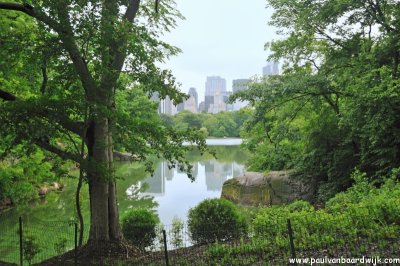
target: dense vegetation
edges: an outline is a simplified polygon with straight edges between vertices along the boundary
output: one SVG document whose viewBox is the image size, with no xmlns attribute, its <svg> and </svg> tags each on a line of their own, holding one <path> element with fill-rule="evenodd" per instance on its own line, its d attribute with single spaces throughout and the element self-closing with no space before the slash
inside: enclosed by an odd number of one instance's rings
<svg viewBox="0 0 400 266">
<path fill-rule="evenodd" d="M 334 0 L 322 1 L 296 1 L 268 0 L 269 6 L 275 10 L 270 24 L 277 27 L 283 38 L 267 44 L 272 53 L 269 59 L 284 60 L 283 75 L 254 80 L 248 91 L 238 93 L 233 97 L 249 100 L 255 108 L 255 113 L 247 127 L 247 146 L 255 156 L 250 162 L 253 169 L 260 170 L 270 170 L 293 169 L 309 184 L 313 184 L 318 188 L 316 194 L 320 200 L 325 200 L 352 185 L 351 172 L 356 168 L 366 172 L 369 178 L 378 184 L 382 182 L 380 176 L 388 174 L 391 169 L 400 165 L 400 99 L 399 95 L 400 7 L 398 1 L 338 1 Z"/>
<path fill-rule="evenodd" d="M 199 214 L 190 213 L 192 231 L 205 231 L 206 221 L 213 214 L 220 228 L 239 221 L 229 233 L 250 230 L 232 245 L 232 235 L 202 235 L 192 232 L 193 242 L 203 242 L 204 238 L 217 238 L 220 242 L 203 248 L 203 255 L 214 263 L 245 265 L 240 256 L 245 255 L 250 265 L 262 256 L 279 257 L 284 249 L 288 250 L 287 219 L 291 219 L 298 234 L 296 245 L 299 251 L 313 254 L 330 255 L 389 254 L 399 244 L 400 196 L 399 172 L 400 158 L 400 89 L 399 84 L 400 34 L 400 2 L 393 0 L 313 1 L 291 0 L 267 0 L 275 12 L 270 23 L 279 29 L 284 38 L 267 44 L 271 51 L 270 60 L 284 60 L 283 75 L 255 79 L 248 90 L 237 93 L 231 98 L 249 101 L 255 109 L 214 115 L 183 112 L 173 117 L 157 116 L 155 104 L 147 98 L 156 91 L 164 98 L 167 94 L 177 103 L 186 97 L 176 89 L 175 81 L 170 72 L 158 68 L 157 64 L 176 54 L 179 50 L 159 40 L 161 32 L 171 29 L 180 15 L 174 8 L 173 1 L 156 2 L 155 11 L 152 1 L 111 1 L 34 1 L 30 4 L 0 2 L 0 35 L 2 48 L 0 52 L 0 200 L 7 197 L 17 204 L 35 197 L 38 185 L 66 176 L 68 167 L 74 163 L 80 167 L 80 180 L 87 181 L 89 189 L 91 223 L 88 246 L 112 243 L 123 244 L 124 240 L 119 223 L 113 160 L 114 149 L 131 153 L 135 159 L 151 165 L 149 158 L 162 156 L 185 171 L 191 170 L 184 156 L 189 148 L 181 145 L 185 141 L 197 142 L 203 150 L 205 136 L 222 137 L 239 136 L 244 120 L 246 144 L 254 156 L 249 162 L 251 168 L 259 171 L 293 169 L 297 176 L 316 188 L 315 199 L 326 202 L 324 209 L 317 210 L 307 202 L 298 201 L 288 205 L 244 210 L 248 216 L 247 224 L 228 204 L 198 206 Z M 174 244 L 177 248 L 183 244 L 178 231 Z M 152 234 L 142 248 L 152 243 L 156 234 Z M 138 223 L 127 215 L 124 224 Z M 34 246 L 34 238 L 25 240 L 26 245 Z M 31 261 L 37 250 L 25 256 Z M 151 220 L 153 233 L 155 222 L 154 218 L 145 218 Z M 58 249 L 65 251 L 61 241 Z M 182 228 L 181 223 L 177 222 L 175 228 Z"/>
<path fill-rule="evenodd" d="M 208 222 L 189 225 L 190 231 L 203 233 L 202 238 L 203 242 L 213 242 L 205 246 L 195 247 L 170 252 L 170 262 L 182 265 L 257 265 L 262 262 L 271 265 L 286 265 L 291 257 L 290 250 L 288 228 L 288 219 L 290 219 L 294 246 L 298 258 L 343 258 L 369 257 L 394 258 L 398 252 L 400 221 L 400 184 L 398 179 L 399 169 L 394 169 L 388 177 L 382 177 L 382 186 L 378 189 L 367 179 L 366 174 L 356 170 L 351 177 L 354 183 L 347 191 L 339 193 L 327 201 L 325 209 L 315 209 L 310 203 L 303 201 L 297 201 L 288 205 L 267 207 L 242 208 L 239 215 L 246 217 L 246 233 L 236 235 L 235 237 L 219 238 L 214 235 L 214 228 L 218 228 L 220 235 L 232 233 L 225 219 L 211 218 L 215 223 L 207 229 L 203 226 Z M 205 200 L 197 206 L 199 216 L 212 217 L 215 210 L 214 204 L 210 204 L 211 200 Z M 139 264 L 156 265 L 163 262 L 163 258 L 158 261 L 153 260 L 158 257 L 154 253 L 134 261 Z"/>
<path fill-rule="evenodd" d="M 162 99 L 168 96 L 177 103 L 182 102 L 185 97 L 178 89 L 174 78 L 169 70 L 161 69 L 158 64 L 177 54 L 180 50 L 160 40 L 160 36 L 174 27 L 177 19 L 182 18 L 173 1 L 156 2 L 135 0 L 111 1 L 58 1 L 0 2 L 0 36 L 2 48 L 0 52 L 0 130 L 1 182 L 6 184 L 1 196 L 12 197 L 17 201 L 22 198 L 8 189 L 32 177 L 38 180 L 23 182 L 22 193 L 33 194 L 31 186 L 39 182 L 53 179 L 48 161 L 53 155 L 65 162 L 72 162 L 79 166 L 80 185 L 85 180 L 89 186 L 90 208 L 90 225 L 88 245 L 99 243 L 120 243 L 124 241 L 120 226 L 116 192 L 116 177 L 113 163 L 115 148 L 132 153 L 133 159 L 144 162 L 150 170 L 152 156 L 163 157 L 190 175 L 190 165 L 183 156 L 190 147 L 181 145 L 186 141 L 195 142 L 201 150 L 205 148 L 205 141 L 201 134 L 192 129 L 177 132 L 163 125 L 156 112 L 156 105 L 149 100 L 151 94 L 157 92 Z M 42 163 L 44 168 L 38 171 L 26 165 L 26 160 L 36 156 L 35 163 Z M 7 169 L 20 161 L 21 165 L 14 167 L 23 174 Z M 32 176 L 31 169 L 35 174 L 47 173 L 40 177 Z"/>
<path fill-rule="evenodd" d="M 163 115 L 162 116 L 163 121 L 166 125 L 171 127 L 178 131 L 185 131 L 190 128 L 198 130 L 206 137 L 214 137 L 218 138 L 225 137 L 239 137 L 244 124 L 251 116 L 253 112 L 249 109 L 240 109 L 242 110 L 231 112 L 221 112 L 216 114 L 204 113 L 199 113 L 195 114 L 188 111 L 183 111 L 173 116 Z"/>
</svg>

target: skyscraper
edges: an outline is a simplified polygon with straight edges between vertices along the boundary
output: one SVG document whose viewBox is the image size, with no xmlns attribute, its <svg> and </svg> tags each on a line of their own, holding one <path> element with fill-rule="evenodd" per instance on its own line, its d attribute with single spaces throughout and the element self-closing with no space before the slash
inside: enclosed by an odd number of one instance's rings
<svg viewBox="0 0 400 266">
<path fill-rule="evenodd" d="M 198 96 L 197 92 L 195 88 L 191 87 L 189 90 L 188 95 L 189 93 L 189 97 L 184 103 L 184 110 L 187 110 L 193 113 L 197 113 L 198 111 Z"/>
<path fill-rule="evenodd" d="M 277 75 L 279 74 L 279 62 L 273 61 L 275 62 L 270 62 L 268 61 L 266 65 L 266 66 L 263 67 L 263 74 L 264 76 Z"/>
<path fill-rule="evenodd" d="M 248 79 L 234 79 L 232 83 L 232 89 L 233 93 L 235 93 L 239 91 L 247 90 L 250 80 Z M 233 110 L 236 111 L 242 108 L 247 106 L 250 103 L 247 101 L 242 101 L 236 100 L 233 104 Z"/>
<path fill-rule="evenodd" d="M 189 95 L 194 97 L 196 102 L 196 106 L 197 108 L 199 103 L 198 100 L 198 94 L 196 88 L 192 87 L 189 89 L 188 95 L 189 93 Z"/>
<path fill-rule="evenodd" d="M 205 93 L 205 111 L 208 112 L 213 112 L 212 110 L 213 106 L 221 106 L 220 97 L 218 97 L 226 92 L 226 80 L 218 76 L 210 76 L 209 78 L 208 76 L 205 85 L 206 90 Z M 216 100 L 214 96 L 218 95 Z M 217 100 L 218 102 L 214 101 Z M 211 109 L 209 108 L 212 107 Z"/>
</svg>

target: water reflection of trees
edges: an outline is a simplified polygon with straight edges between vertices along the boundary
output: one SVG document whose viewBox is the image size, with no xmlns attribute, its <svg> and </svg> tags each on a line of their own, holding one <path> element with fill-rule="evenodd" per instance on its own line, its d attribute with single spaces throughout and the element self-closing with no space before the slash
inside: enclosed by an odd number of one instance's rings
<svg viewBox="0 0 400 266">
<path fill-rule="evenodd" d="M 243 174 L 245 170 L 244 163 L 247 156 L 238 146 L 213 146 L 212 148 L 216 151 L 217 159 L 210 154 L 205 154 L 201 155 L 197 150 L 192 151 L 187 154 L 187 159 L 192 162 L 192 173 L 195 179 L 198 179 L 199 175 L 205 178 L 205 185 L 208 191 L 221 191 L 223 183 L 228 179 Z M 132 164 L 122 164 L 119 168 L 119 173 L 123 173 L 124 177 L 121 184 L 125 187 L 126 195 L 120 201 L 120 205 L 126 205 L 121 208 L 130 207 L 139 204 L 133 201 L 149 201 L 154 204 L 154 197 L 163 197 L 166 193 L 166 183 L 173 180 L 177 174 L 182 174 L 184 173 L 175 168 L 169 169 L 167 161 L 159 161 L 156 165 L 153 175 L 151 175 L 138 166 L 132 166 Z M 189 182 L 189 180 L 182 180 L 182 182 Z"/>
</svg>

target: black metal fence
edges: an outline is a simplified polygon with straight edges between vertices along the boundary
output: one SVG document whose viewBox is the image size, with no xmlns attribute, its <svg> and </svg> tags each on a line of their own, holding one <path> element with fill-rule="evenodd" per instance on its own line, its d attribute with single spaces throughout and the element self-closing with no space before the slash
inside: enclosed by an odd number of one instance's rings
<svg viewBox="0 0 400 266">
<path fill-rule="evenodd" d="M 265 222 L 252 223 L 245 234 L 237 235 L 230 233 L 228 238 L 218 240 L 210 238 L 207 243 L 198 243 L 194 241 L 186 225 L 182 223 L 166 226 L 160 225 L 156 231 L 156 236 L 152 244 L 147 246 L 135 255 L 115 258 L 103 253 L 106 259 L 101 262 L 105 265 L 275 265 L 288 265 L 290 258 L 332 258 L 343 257 L 348 258 L 373 257 L 377 256 L 389 258 L 400 257 L 400 221 L 387 223 L 384 219 L 375 221 L 362 217 L 345 218 L 331 215 L 315 218 L 315 214 L 296 216 L 289 219 L 283 217 L 266 219 Z M 78 225 L 75 221 L 63 222 L 37 222 L 33 225 L 21 219 L 6 229 L 0 227 L 0 265 L 7 263 L 13 263 L 19 265 L 31 265 L 68 252 L 77 250 Z M 76 257 L 64 262 L 61 256 L 57 264 L 74 265 L 87 265 L 87 261 L 82 262 L 76 251 Z M 98 265 L 99 260 L 93 264 Z"/>
</svg>

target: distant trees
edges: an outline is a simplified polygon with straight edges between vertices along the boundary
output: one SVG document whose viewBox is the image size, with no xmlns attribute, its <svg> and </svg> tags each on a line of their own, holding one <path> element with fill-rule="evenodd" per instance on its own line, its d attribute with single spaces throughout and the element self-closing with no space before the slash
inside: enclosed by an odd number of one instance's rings
<svg viewBox="0 0 400 266">
<path fill-rule="evenodd" d="M 399 69 L 400 47 L 400 2 L 391 0 L 345 1 L 330 0 L 318 1 L 300 1 L 268 0 L 269 6 L 275 10 L 271 23 L 283 34 L 283 39 L 269 43 L 268 47 L 272 50 L 271 60 L 285 60 L 283 75 L 255 80 L 248 91 L 240 92 L 233 97 L 250 101 L 255 108 L 255 113 L 248 125 L 246 134 L 248 147 L 253 153 L 252 167 L 259 170 L 296 169 L 298 174 L 308 182 L 314 183 L 318 187 L 316 194 L 321 199 L 325 199 L 351 185 L 350 173 L 357 167 L 366 172 L 374 182 L 381 182 L 380 176 L 389 173 L 390 169 L 400 165 L 400 102 Z"/>
<path fill-rule="evenodd" d="M 207 136 L 220 138 L 225 137 L 240 137 L 240 133 L 245 121 L 251 117 L 252 113 L 251 109 L 243 109 L 233 112 L 223 112 L 215 114 L 205 113 L 199 113 L 195 114 L 188 111 L 183 111 L 174 116 L 167 116 L 163 115 L 163 120 L 165 124 L 170 126 L 174 128 L 179 131 L 186 130 L 190 128 L 198 130 L 207 137 Z"/>
</svg>

